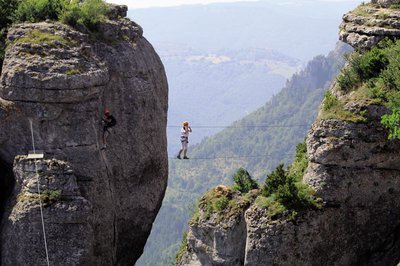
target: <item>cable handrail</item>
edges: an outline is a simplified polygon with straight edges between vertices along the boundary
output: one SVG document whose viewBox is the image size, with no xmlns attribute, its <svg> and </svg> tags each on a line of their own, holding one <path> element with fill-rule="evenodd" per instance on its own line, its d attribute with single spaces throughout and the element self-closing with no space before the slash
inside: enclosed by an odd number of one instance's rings
<svg viewBox="0 0 400 266">
<path fill-rule="evenodd" d="M 227 159 L 233 159 L 252 158 L 268 158 L 274 157 L 274 155 L 268 154 L 264 155 L 260 155 L 248 156 L 224 156 L 216 157 L 218 156 L 212 157 L 190 157 L 189 160 L 208 160 Z M 288 156 L 293 156 L 296 154 L 294 153 L 286 153 L 281 155 Z M 181 160 L 176 157 L 168 157 L 168 159 L 172 159 Z M 186 161 L 186 159 L 182 159 L 182 161 Z"/>
<path fill-rule="evenodd" d="M 310 125 L 303 125 L 299 124 L 301 125 L 258 125 L 240 126 L 218 126 L 220 125 L 215 126 L 199 125 L 194 125 L 190 127 L 194 128 L 281 128 L 300 127 L 310 127 Z M 167 125 L 167 128 L 181 128 L 182 126 L 171 125 Z"/>
</svg>

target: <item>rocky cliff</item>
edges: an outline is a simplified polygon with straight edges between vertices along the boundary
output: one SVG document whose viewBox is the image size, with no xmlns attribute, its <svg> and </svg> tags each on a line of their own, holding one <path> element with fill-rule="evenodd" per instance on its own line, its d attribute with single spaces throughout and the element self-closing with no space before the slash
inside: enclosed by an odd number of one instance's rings
<svg viewBox="0 0 400 266">
<path fill-rule="evenodd" d="M 165 192 L 168 166 L 165 128 L 167 120 L 168 87 L 163 65 L 152 47 L 142 35 L 142 27 L 126 18 L 126 7 L 114 7 L 107 21 L 101 24 L 97 33 L 78 30 L 62 24 L 46 22 L 14 25 L 8 32 L 8 45 L 0 81 L 0 152 L 2 191 L 2 209 L 1 260 L 3 265 L 40 265 L 45 261 L 44 249 L 37 195 L 34 189 L 38 184 L 43 192 L 45 225 L 47 230 L 50 263 L 56 265 L 132 265 L 140 256 Z M 102 127 L 100 122 L 104 108 L 109 108 L 118 121 L 108 138 L 107 149 L 102 151 Z M 38 160 L 39 178 L 34 174 L 32 161 L 16 156 L 25 154 L 32 149 L 30 121 L 32 125 L 37 149 L 44 150 L 46 160 Z"/>
<path fill-rule="evenodd" d="M 400 37 L 400 1 L 396 0 L 375 0 L 370 3 L 364 3 L 354 10 L 348 13 L 343 16 L 343 22 L 340 26 L 340 39 L 357 49 L 368 49 L 375 45 L 384 38 L 394 39 Z"/>
<path fill-rule="evenodd" d="M 307 168 L 301 180 L 315 191 L 316 200 L 322 204 L 318 207 L 304 209 L 292 216 L 279 208 L 274 202 L 262 202 L 262 189 L 251 191 L 245 194 L 228 187 L 217 187 L 206 194 L 200 201 L 199 210 L 190 222 L 190 228 L 178 259 L 176 265 L 397 265 L 400 259 L 400 140 L 388 140 L 388 131 L 381 125 L 381 116 L 390 112 L 386 106 L 365 92 L 365 85 L 345 92 L 336 83 L 325 99 L 322 108 L 307 137 Z M 349 23 L 349 15 L 345 15 L 341 38 L 357 48 L 367 49 L 385 37 L 395 38 L 395 35 L 385 34 L 373 37 L 370 32 L 376 29 L 374 25 L 364 24 L 357 18 L 361 31 L 353 32 L 363 37 L 349 38 L 345 37 L 344 28 L 349 33 L 353 23 Z M 395 15 L 396 10 L 388 9 L 393 3 L 382 2 L 384 8 L 376 3 L 367 5 L 377 9 L 385 8 Z"/>
<path fill-rule="evenodd" d="M 92 204 L 82 196 L 73 169 L 69 163 L 54 159 L 49 160 L 40 160 L 37 164 L 39 182 L 43 206 L 49 251 L 52 265 L 82 265 L 91 263 L 90 255 L 93 251 L 94 238 L 93 231 Z M 40 238 L 42 226 L 38 201 L 37 180 L 35 162 L 22 156 L 15 158 L 14 171 L 16 180 L 15 193 L 16 197 L 12 198 L 12 208 L 7 218 L 6 226 L 2 236 L 2 254 L 4 265 L 23 265 L 27 263 L 46 265 L 45 256 L 37 256 L 43 254 L 43 244 Z"/>
</svg>

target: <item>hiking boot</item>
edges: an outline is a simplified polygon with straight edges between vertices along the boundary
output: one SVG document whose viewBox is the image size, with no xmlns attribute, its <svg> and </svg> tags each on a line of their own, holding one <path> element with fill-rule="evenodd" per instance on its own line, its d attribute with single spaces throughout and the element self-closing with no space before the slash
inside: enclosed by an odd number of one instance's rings
<svg viewBox="0 0 400 266">
<path fill-rule="evenodd" d="M 181 159 L 181 156 L 179 155 L 175 158 L 180 159 Z"/>
<path fill-rule="evenodd" d="M 186 156 L 184 156 L 183 159 L 190 159 Z"/>
</svg>

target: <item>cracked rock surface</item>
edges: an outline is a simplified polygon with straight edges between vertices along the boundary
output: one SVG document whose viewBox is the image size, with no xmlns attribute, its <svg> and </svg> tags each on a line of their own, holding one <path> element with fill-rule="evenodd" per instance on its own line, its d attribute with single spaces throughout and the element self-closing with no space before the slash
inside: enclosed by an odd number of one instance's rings
<svg viewBox="0 0 400 266">
<path fill-rule="evenodd" d="M 43 204 L 43 214 L 45 218 L 45 228 L 50 262 L 55 265 L 82 265 L 90 263 L 90 255 L 93 251 L 93 223 L 91 215 L 92 209 L 91 203 L 81 195 L 76 178 L 70 165 L 64 161 L 54 160 L 40 160 L 37 164 L 39 178 L 36 177 L 35 162 L 26 158 L 26 156 L 17 156 L 14 165 L 14 170 L 16 181 L 13 196 L 10 200 L 13 207 L 7 212 L 8 218 L 5 222 L 2 236 L 3 246 L 3 265 L 46 265 L 46 260 L 39 203 L 39 196 L 37 188 L 38 180 Z M 31 236 L 41 236 L 41 238 Z"/>
<path fill-rule="evenodd" d="M 400 37 L 400 9 L 396 6 L 400 5 L 400 1 L 377 0 L 379 1 L 372 1 L 372 3 L 364 4 L 354 10 L 349 12 L 343 16 L 343 21 L 340 27 L 340 40 L 349 44 L 354 48 L 364 50 L 372 47 L 385 38 L 395 39 Z"/>
<path fill-rule="evenodd" d="M 168 166 L 165 128 L 167 120 L 168 86 L 163 65 L 150 43 L 142 35 L 143 31 L 140 26 L 126 18 L 126 7 L 114 7 L 107 21 L 100 26 L 99 34 L 86 33 L 62 24 L 42 23 L 13 25 L 8 34 L 8 45 L 0 81 L 0 160 L 11 165 L 15 156 L 25 154 L 32 149 L 30 126 L 31 121 L 37 149 L 44 150 L 47 159 L 60 160 L 69 165 L 73 171 L 80 197 L 86 200 L 90 210 L 86 210 L 87 219 L 82 228 L 89 228 L 82 239 L 83 260 L 77 259 L 73 264 L 61 263 L 65 254 L 61 252 L 49 254 L 52 261 L 60 261 L 59 265 L 133 265 L 140 256 L 165 193 Z M 25 212 L 17 201 L 16 188 L 24 188 L 17 180 L 14 191 L 7 202 L 5 210 L 13 210 L 12 214 L 5 212 L 2 219 L 2 236 L 10 235 L 19 227 L 20 238 L 1 238 L 1 260 L 4 265 L 12 265 L 16 256 L 24 258 L 22 249 L 9 250 L 30 236 L 29 241 L 40 243 L 40 231 L 29 235 L 28 225 L 20 225 L 29 221 L 22 219 L 16 224 L 10 220 Z M 107 140 L 107 149 L 102 151 L 102 127 L 100 122 L 104 108 L 109 109 L 118 121 Z M 31 256 L 29 261 L 19 261 L 23 265 L 38 265 L 44 255 L 38 251 L 36 256 Z M 52 224 L 51 211 L 52 205 L 46 209 L 45 220 Z M 58 230 L 49 230 L 49 238 L 57 238 Z M 33 223 L 37 223 L 36 209 L 32 209 Z M 76 245 L 66 241 L 64 247 Z M 13 169 L 19 169 L 20 165 L 16 162 Z M 62 209 L 57 209 L 58 214 L 62 215 Z M 59 242 L 64 241 L 61 235 Z"/>
</svg>

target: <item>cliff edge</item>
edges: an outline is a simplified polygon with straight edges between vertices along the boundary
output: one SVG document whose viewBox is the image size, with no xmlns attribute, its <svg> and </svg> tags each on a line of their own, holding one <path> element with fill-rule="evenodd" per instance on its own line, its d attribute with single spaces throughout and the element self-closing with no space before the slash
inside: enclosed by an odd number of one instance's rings
<svg viewBox="0 0 400 266">
<path fill-rule="evenodd" d="M 340 27 L 340 32 L 339 36 L 340 40 L 349 44 L 357 49 L 368 49 L 376 45 L 377 43 L 385 38 L 395 39 L 400 36 L 400 31 L 399 27 L 400 23 L 400 1 L 396 0 L 374 0 L 369 3 L 363 3 L 353 11 L 349 12 L 343 16 L 343 21 Z"/>
<path fill-rule="evenodd" d="M 51 264 L 66 265 L 132 265 L 140 256 L 163 198 L 167 183 L 168 167 L 166 133 L 168 98 L 168 85 L 163 65 L 151 45 L 142 35 L 143 31 L 140 26 L 126 18 L 127 7 L 114 5 L 106 21 L 100 24 L 96 33 L 77 30 L 64 24 L 47 22 L 13 25 L 8 31 L 8 44 L 0 80 L 0 159 L 2 183 L 3 205 L 1 236 L 1 261 L 3 265 L 36 265 L 45 263 L 44 248 L 37 197 L 32 189 L 38 185 L 44 193 L 42 197 L 45 203 L 44 215 Z M 105 108 L 109 109 L 118 122 L 107 139 L 107 149 L 102 150 L 102 126 L 100 122 Z M 30 122 L 32 125 L 36 148 L 45 151 L 45 160 L 38 160 L 39 178 L 34 174 L 31 161 L 23 157 L 16 157 L 32 150 Z"/>
</svg>

